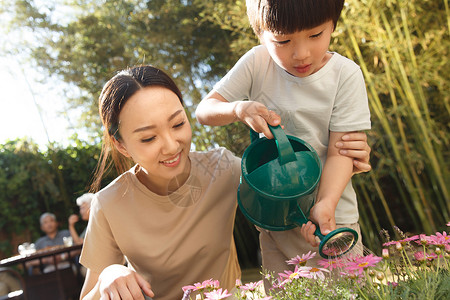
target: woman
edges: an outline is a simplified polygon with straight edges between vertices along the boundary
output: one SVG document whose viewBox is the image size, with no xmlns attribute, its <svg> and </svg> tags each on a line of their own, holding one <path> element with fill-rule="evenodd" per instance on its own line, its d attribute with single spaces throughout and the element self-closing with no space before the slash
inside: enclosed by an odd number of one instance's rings
<svg viewBox="0 0 450 300">
<path fill-rule="evenodd" d="M 144 294 L 155 299 L 181 299 L 183 286 L 212 278 L 220 281 L 221 287 L 231 290 L 240 274 L 233 236 L 233 227 L 237 204 L 236 195 L 240 174 L 240 160 L 223 147 L 206 152 L 191 151 L 191 129 L 184 107 L 181 93 L 171 78 L 159 69 L 149 66 L 139 66 L 121 72 L 105 84 L 99 100 L 99 109 L 104 128 L 104 141 L 101 160 L 97 169 L 94 190 L 98 190 L 110 153 L 120 176 L 96 194 L 91 206 L 90 218 L 80 261 L 88 269 L 81 297 L 87 299 L 144 299 Z M 363 147 L 355 149 L 358 154 L 365 153 L 365 165 L 368 161 L 368 151 Z M 131 161 L 136 165 L 130 168 Z"/>
</svg>

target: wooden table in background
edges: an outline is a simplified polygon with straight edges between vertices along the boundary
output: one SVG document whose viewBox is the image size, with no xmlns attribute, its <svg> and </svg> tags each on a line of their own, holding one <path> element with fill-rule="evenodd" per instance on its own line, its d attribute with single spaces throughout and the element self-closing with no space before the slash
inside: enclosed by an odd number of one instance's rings
<svg viewBox="0 0 450 300">
<path fill-rule="evenodd" d="M 21 264 L 23 266 L 25 275 L 24 279 L 26 287 L 27 300 L 47 300 L 78 299 L 83 282 L 83 278 L 80 272 L 79 266 L 75 261 L 75 255 L 72 253 L 79 253 L 83 245 L 74 245 L 69 247 L 60 246 L 49 249 L 37 251 L 35 253 L 27 255 L 19 255 L 4 259 L 0 261 L 0 267 L 8 267 Z M 39 260 L 42 266 L 42 259 L 46 257 L 53 257 L 54 264 L 57 264 L 56 256 L 67 252 L 70 267 L 62 269 L 55 268 L 52 272 L 33 275 L 28 275 L 26 262 L 34 260 Z"/>
</svg>

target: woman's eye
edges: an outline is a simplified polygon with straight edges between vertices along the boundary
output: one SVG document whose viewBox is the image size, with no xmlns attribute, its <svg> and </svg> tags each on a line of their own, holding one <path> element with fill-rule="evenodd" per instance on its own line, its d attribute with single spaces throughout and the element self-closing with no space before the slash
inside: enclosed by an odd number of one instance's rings
<svg viewBox="0 0 450 300">
<path fill-rule="evenodd" d="M 183 122 L 177 123 L 175 126 L 174 124 L 174 128 L 182 127 L 185 123 L 185 121 L 181 121 Z"/>
<path fill-rule="evenodd" d="M 156 137 L 151 137 L 149 138 L 140 140 L 142 141 L 140 142 L 145 143 L 153 141 L 155 138 Z"/>
</svg>

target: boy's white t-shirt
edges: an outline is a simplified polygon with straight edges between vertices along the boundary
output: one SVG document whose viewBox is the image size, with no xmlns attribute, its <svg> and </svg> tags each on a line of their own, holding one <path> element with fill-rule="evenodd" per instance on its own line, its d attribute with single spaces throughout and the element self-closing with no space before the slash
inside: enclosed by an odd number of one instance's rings
<svg viewBox="0 0 450 300">
<path fill-rule="evenodd" d="M 230 102 L 246 99 L 263 103 L 271 110 L 280 115 L 286 134 L 295 136 L 309 143 L 317 152 L 321 159 L 323 166 L 326 160 L 329 135 L 329 131 L 346 132 L 371 129 L 370 114 L 366 89 L 363 75 L 358 65 L 337 53 L 333 52 L 330 60 L 317 72 L 304 78 L 295 77 L 288 73 L 273 61 L 264 45 L 259 45 L 247 52 L 226 75 L 214 86 L 214 90 Z M 358 213 L 356 196 L 350 180 L 343 193 L 336 209 L 335 217 L 338 224 L 349 224 L 358 222 Z"/>
<path fill-rule="evenodd" d="M 241 277 L 233 235 L 233 231 L 237 202 L 237 192 L 240 174 L 240 159 L 224 148 L 219 148 L 208 152 L 191 152 L 189 156 L 191 161 L 191 173 L 185 184 L 168 196 L 160 196 L 147 189 L 136 177 L 136 166 L 118 177 L 109 185 L 97 193 L 92 202 L 89 221 L 80 261 L 82 265 L 99 273 L 108 265 L 125 263 L 149 281 L 155 294 L 154 300 L 162 299 L 166 300 L 181 299 L 183 294 L 181 287 L 210 279 L 219 280 L 222 288 L 230 290 L 235 286 L 236 279 Z"/>
</svg>

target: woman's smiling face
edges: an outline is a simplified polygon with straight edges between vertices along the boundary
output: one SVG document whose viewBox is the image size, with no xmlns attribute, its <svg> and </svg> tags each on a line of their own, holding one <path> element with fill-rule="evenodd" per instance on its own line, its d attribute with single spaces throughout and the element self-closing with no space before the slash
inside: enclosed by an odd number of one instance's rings
<svg viewBox="0 0 450 300">
<path fill-rule="evenodd" d="M 180 185 L 186 181 L 190 170 L 190 162 L 188 156 L 191 144 L 191 128 L 183 106 L 176 94 L 167 88 L 156 86 L 142 88 L 130 97 L 120 112 L 119 117 L 119 126 L 120 140 L 115 142 L 116 148 L 124 155 L 133 159 L 141 168 L 138 177 L 149 189 L 159 194 L 167 194 L 170 188 L 169 184 L 176 182 Z"/>
</svg>

